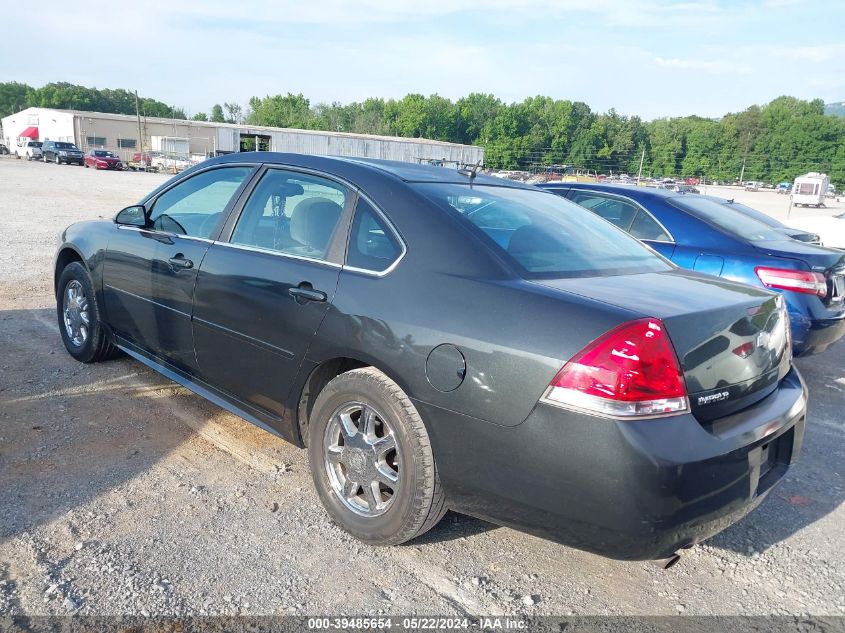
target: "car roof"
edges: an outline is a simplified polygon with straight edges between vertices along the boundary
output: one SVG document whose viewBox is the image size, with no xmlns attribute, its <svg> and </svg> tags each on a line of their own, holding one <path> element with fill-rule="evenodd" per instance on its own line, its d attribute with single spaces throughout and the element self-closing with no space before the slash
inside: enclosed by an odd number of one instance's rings
<svg viewBox="0 0 845 633">
<path fill-rule="evenodd" d="M 654 197 L 663 198 L 674 198 L 688 196 L 697 194 L 692 194 L 674 191 L 667 189 L 660 189 L 653 187 L 647 187 L 635 185 L 617 184 L 585 183 L 553 182 L 539 184 L 538 186 L 542 188 L 565 188 L 589 190 L 602 191 L 609 193 L 614 193 L 627 196 L 635 199 L 640 198 Z"/>
<path fill-rule="evenodd" d="M 377 159 L 352 157 L 307 155 L 303 154 L 269 152 L 240 152 L 213 158 L 203 164 L 238 162 L 253 162 L 290 166 L 297 166 L 322 170 L 341 176 L 348 175 L 352 178 L 354 172 L 362 169 L 394 177 L 405 182 L 442 183 L 455 183 L 493 186 L 523 189 L 535 189 L 531 186 L 514 181 L 478 174 L 473 178 L 459 170 L 443 167 Z"/>
</svg>

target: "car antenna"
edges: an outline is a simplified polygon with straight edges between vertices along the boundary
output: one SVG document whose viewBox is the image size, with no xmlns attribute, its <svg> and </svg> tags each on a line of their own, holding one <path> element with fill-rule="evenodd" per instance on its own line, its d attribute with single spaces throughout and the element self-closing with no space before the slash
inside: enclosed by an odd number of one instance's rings
<svg viewBox="0 0 845 633">
<path fill-rule="evenodd" d="M 469 169 L 465 167 L 457 170 L 459 173 L 468 177 L 472 180 L 476 177 L 478 169 L 481 163 L 481 159 Z"/>
</svg>

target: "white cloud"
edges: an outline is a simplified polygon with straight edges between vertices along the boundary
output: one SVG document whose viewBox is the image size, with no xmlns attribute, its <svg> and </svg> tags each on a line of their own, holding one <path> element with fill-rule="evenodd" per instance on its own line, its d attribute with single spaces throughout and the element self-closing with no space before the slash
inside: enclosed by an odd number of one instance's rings
<svg viewBox="0 0 845 633">
<path fill-rule="evenodd" d="M 731 60 L 721 59 L 692 59 L 664 58 L 658 56 L 653 60 L 657 65 L 663 68 L 681 70 L 699 71 L 714 74 L 727 74 L 748 73 L 752 72 L 752 68 L 748 64 Z"/>
</svg>

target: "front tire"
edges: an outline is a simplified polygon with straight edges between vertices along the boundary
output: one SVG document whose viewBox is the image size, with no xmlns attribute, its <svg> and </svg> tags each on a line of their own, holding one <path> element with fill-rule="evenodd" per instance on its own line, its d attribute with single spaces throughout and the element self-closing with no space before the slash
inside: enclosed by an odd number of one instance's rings
<svg viewBox="0 0 845 633">
<path fill-rule="evenodd" d="M 60 166 L 61 162 L 60 158 L 58 154 L 57 153 L 55 156 L 55 164 Z"/>
<path fill-rule="evenodd" d="M 72 262 L 65 267 L 60 277 L 57 290 L 57 314 L 61 336 L 68 353 L 77 360 L 84 363 L 98 362 L 114 357 L 119 351 L 109 340 L 101 320 L 100 311 L 89 274 L 80 262 Z"/>
<path fill-rule="evenodd" d="M 321 500 L 333 521 L 358 539 L 372 545 L 397 545 L 425 533 L 441 519 L 447 508 L 427 431 L 414 405 L 398 385 L 379 370 L 368 367 L 347 372 L 332 379 L 319 394 L 309 417 L 308 448 L 311 473 Z"/>
</svg>

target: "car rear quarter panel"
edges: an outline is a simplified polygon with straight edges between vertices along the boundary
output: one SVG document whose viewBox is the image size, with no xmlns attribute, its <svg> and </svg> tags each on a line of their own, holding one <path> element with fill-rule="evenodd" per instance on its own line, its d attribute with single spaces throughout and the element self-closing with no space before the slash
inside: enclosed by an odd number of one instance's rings
<svg viewBox="0 0 845 633">
<path fill-rule="evenodd" d="M 407 253 L 394 270 L 382 278 L 350 271 L 341 272 L 336 295 L 310 351 L 308 361 L 318 362 L 337 357 L 355 358 L 384 370 L 411 397 L 499 425 L 516 425 L 525 420 L 562 364 L 595 338 L 624 321 L 637 316 L 627 310 L 530 283 L 514 277 L 481 242 L 444 211 L 398 190 L 387 189 L 382 196 L 372 194 L 407 242 Z M 466 361 L 466 376 L 456 389 L 446 392 L 434 388 L 427 377 L 427 358 L 436 346 L 449 343 L 458 348 Z"/>
</svg>

